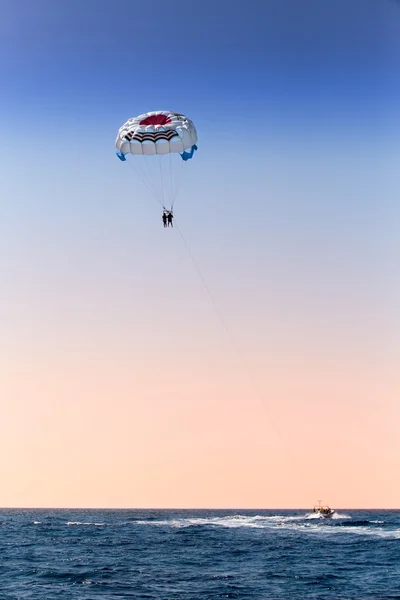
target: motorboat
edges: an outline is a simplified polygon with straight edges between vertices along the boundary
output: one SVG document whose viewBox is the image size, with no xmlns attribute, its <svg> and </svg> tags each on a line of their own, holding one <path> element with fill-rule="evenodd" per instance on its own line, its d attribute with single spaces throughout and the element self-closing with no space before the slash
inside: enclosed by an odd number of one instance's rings
<svg viewBox="0 0 400 600">
<path fill-rule="evenodd" d="M 323 518 L 331 518 L 335 511 L 332 509 L 327 505 L 322 505 L 320 500 L 318 506 L 314 506 L 313 510 L 313 514 L 317 514 Z"/>
</svg>

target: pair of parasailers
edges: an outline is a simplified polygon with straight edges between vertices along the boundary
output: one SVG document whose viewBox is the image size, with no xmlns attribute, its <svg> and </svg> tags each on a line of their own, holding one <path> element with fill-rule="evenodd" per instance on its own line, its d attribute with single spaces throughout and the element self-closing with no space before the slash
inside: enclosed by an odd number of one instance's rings
<svg viewBox="0 0 400 600">
<path fill-rule="evenodd" d="M 162 216 L 162 219 L 164 227 L 173 227 L 173 214 L 172 210 L 168 210 L 164 209 Z"/>
</svg>

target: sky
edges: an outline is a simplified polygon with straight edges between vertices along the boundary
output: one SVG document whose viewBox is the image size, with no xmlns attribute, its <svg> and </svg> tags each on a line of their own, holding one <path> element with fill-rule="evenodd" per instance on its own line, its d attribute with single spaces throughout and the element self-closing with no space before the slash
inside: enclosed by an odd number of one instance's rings
<svg viewBox="0 0 400 600">
<path fill-rule="evenodd" d="M 116 2 L 109 0 L 0 0 L 0 157 L 2 164 L 0 238 L 0 448 L 1 506 L 50 507 L 309 508 L 319 499 L 335 507 L 400 507 L 398 472 L 400 464 L 400 389 L 399 176 L 400 141 L 400 5 L 390 0 L 231 0 Z M 156 109 L 185 113 L 197 125 L 199 150 L 184 166 L 174 213 L 178 228 L 163 230 L 159 205 L 130 169 L 116 158 L 114 143 L 119 127 L 129 118 Z"/>
</svg>

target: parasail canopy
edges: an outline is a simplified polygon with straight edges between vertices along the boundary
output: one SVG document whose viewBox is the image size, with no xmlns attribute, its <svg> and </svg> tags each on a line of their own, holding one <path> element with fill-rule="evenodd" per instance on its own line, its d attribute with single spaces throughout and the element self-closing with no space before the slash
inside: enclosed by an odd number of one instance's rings
<svg viewBox="0 0 400 600">
<path fill-rule="evenodd" d="M 196 129 L 192 121 L 182 114 L 168 111 L 152 111 L 130 119 L 120 127 L 115 144 L 118 150 L 117 154 L 120 159 L 124 161 L 127 154 L 140 155 L 163 155 L 171 153 L 179 153 L 184 161 L 193 157 L 193 153 L 197 148 L 197 134 Z"/>
<path fill-rule="evenodd" d="M 162 207 L 172 209 L 178 193 L 182 164 L 192 158 L 197 148 L 197 133 L 193 122 L 183 114 L 169 111 L 155 111 L 142 114 L 127 121 L 120 127 L 115 143 L 118 158 L 123 162 L 130 158 L 128 162 L 138 177 Z"/>
</svg>

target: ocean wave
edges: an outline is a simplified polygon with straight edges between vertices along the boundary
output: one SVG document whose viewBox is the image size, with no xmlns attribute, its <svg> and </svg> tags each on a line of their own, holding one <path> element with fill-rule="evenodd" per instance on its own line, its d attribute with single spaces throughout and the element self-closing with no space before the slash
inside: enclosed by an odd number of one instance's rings
<svg viewBox="0 0 400 600">
<path fill-rule="evenodd" d="M 386 522 L 382 520 L 371 520 L 370 523 L 377 524 L 383 524 Z"/>
<path fill-rule="evenodd" d="M 349 515 L 344 513 L 340 513 L 335 511 L 331 517 L 330 516 L 330 520 L 339 520 L 350 519 L 353 518 Z M 309 520 L 321 520 L 326 518 L 324 517 L 318 513 L 316 513 L 310 512 L 312 513 L 308 513 L 305 517 Z"/>
<path fill-rule="evenodd" d="M 365 519 L 361 519 L 357 520 L 352 520 L 344 526 L 347 527 L 358 527 L 367 526 L 371 524 L 376 524 L 374 523 L 376 522 Z"/>
<path fill-rule="evenodd" d="M 106 526 L 106 523 L 86 522 L 72 521 L 68 521 L 66 524 L 66 525 L 71 526 Z"/>
</svg>

